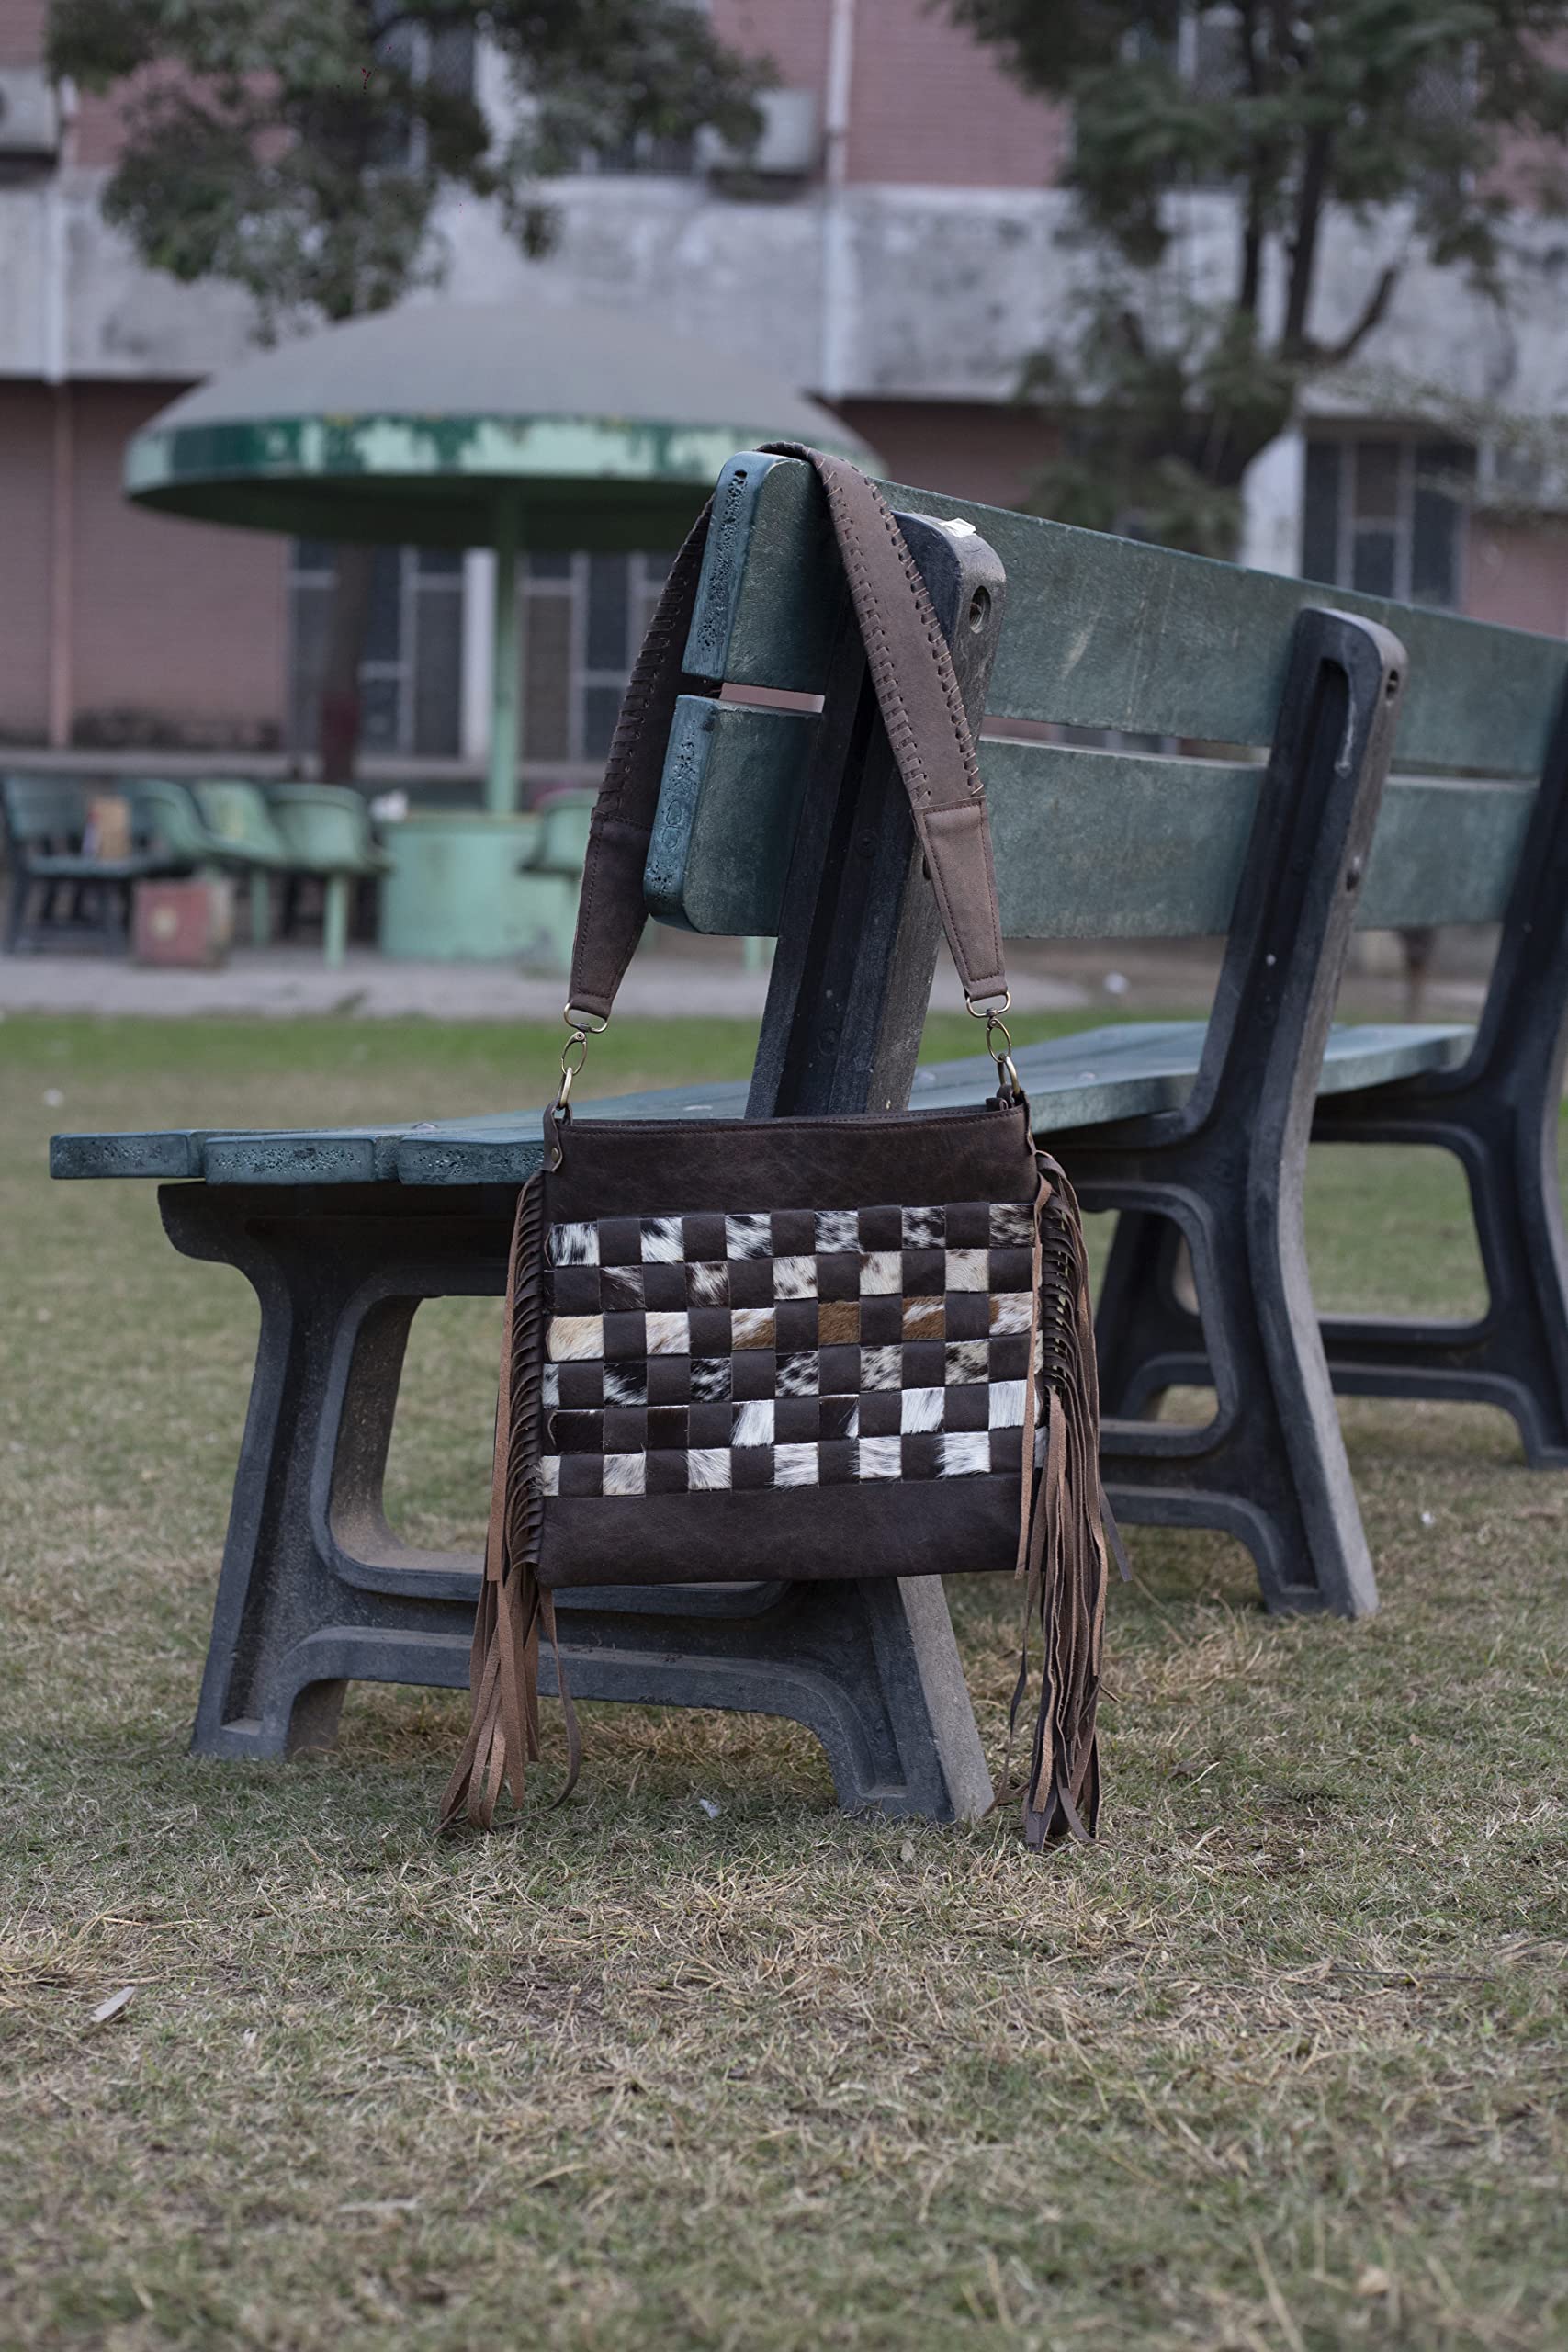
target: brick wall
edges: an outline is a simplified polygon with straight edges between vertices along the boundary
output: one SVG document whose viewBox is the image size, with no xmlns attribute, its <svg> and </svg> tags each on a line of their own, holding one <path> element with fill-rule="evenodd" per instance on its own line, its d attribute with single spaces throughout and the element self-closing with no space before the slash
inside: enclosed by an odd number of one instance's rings
<svg viewBox="0 0 1568 2352">
<path fill-rule="evenodd" d="M 1000 68 L 996 54 L 951 24 L 938 0 L 856 0 L 849 168 L 852 180 L 934 185 L 1036 187 L 1055 183 L 1071 136 L 1064 111 L 1022 93 Z M 825 92 L 832 0 L 711 0 L 712 19 L 720 36 L 743 50 L 772 55 L 784 85 Z M 36 62 L 41 55 L 47 0 L 0 0 L 0 64 Z M 1538 173 L 1543 162 L 1560 166 L 1561 155 L 1532 141 L 1506 141 L 1495 186 L 1513 201 L 1529 205 L 1538 198 Z M 111 163 L 118 146 L 118 106 L 113 99 L 86 95 L 80 101 L 76 152 L 89 165 Z"/>
<path fill-rule="evenodd" d="M 1464 610 L 1472 617 L 1553 635 L 1568 634 L 1568 518 L 1547 518 L 1537 524 L 1501 524 L 1483 515 L 1472 519 L 1466 553 Z"/>
<path fill-rule="evenodd" d="M 826 87 L 829 40 L 830 0 L 791 0 L 782 7 L 777 0 L 711 0 L 711 18 L 716 37 L 745 53 L 770 55 L 777 67 L 781 85 L 789 87 L 811 87 L 820 94 Z"/>
<path fill-rule="evenodd" d="M 39 741 L 47 730 L 50 610 L 50 503 L 53 395 L 40 384 L 0 383 L 0 741 Z"/>
<path fill-rule="evenodd" d="M 1050 436 L 1040 422 L 1017 407 L 975 403 L 903 401 L 852 401 L 838 404 L 840 413 L 876 450 L 892 480 L 986 503 L 1016 507 L 1026 503 L 1031 479 L 1050 454 Z"/>
<path fill-rule="evenodd" d="M 73 699 L 75 736 L 85 741 L 264 747 L 277 739 L 285 711 L 287 540 L 153 516 L 127 503 L 119 483 L 125 440 L 178 386 L 75 384 L 62 393 L 31 383 L 0 383 L 0 741 L 39 742 L 46 737 L 49 711 L 55 402 L 68 401 L 72 433 Z"/>
<path fill-rule="evenodd" d="M 994 51 L 980 46 L 925 0 L 857 0 L 849 173 L 852 180 L 935 185 L 1037 187 L 1053 183 L 1066 143 L 1060 113 L 1023 92 L 1000 71 Z"/>
<path fill-rule="evenodd" d="M 47 0 L 0 0 L 0 65 L 36 63 L 41 60 Z"/>
<path fill-rule="evenodd" d="M 1050 184 L 1058 169 L 1066 139 L 1060 113 L 1019 91 L 985 50 L 924 0 L 856 0 L 849 173 L 854 180 L 967 186 L 1038 187 Z M 772 55 L 786 85 L 826 90 L 831 0 L 712 0 L 715 28 L 736 47 Z M 0 62 L 34 60 L 40 54 L 45 0 L 0 0 Z M 80 105 L 76 147 L 84 164 L 113 161 L 118 110 L 112 101 L 85 95 Z"/>
<path fill-rule="evenodd" d="M 42 62 L 48 0 L 0 0 L 0 68 L 10 65 L 35 65 Z M 74 147 L 76 159 L 91 166 L 113 163 L 119 142 L 119 115 L 118 99 L 82 93 L 78 98 Z"/>
<path fill-rule="evenodd" d="M 120 102 L 118 96 L 84 92 L 78 95 L 73 142 L 75 158 L 81 164 L 94 168 L 112 165 L 117 159 L 122 141 Z"/>
<path fill-rule="evenodd" d="M 1066 131 L 1060 112 L 1022 93 L 999 68 L 994 53 L 954 27 L 931 0 L 856 0 L 848 170 L 851 180 L 937 185 L 1038 187 L 1054 182 L 1065 150 Z M 713 21 L 720 36 L 739 48 L 771 54 L 785 85 L 826 90 L 831 0 L 713 0 Z"/>
<path fill-rule="evenodd" d="M 116 734 L 176 742 L 265 746 L 279 737 L 286 707 L 286 538 L 152 515 L 128 503 L 120 487 L 125 443 L 180 387 L 85 384 L 73 389 L 77 413 L 74 559 L 76 575 L 73 699 L 77 735 L 97 741 Z"/>
</svg>

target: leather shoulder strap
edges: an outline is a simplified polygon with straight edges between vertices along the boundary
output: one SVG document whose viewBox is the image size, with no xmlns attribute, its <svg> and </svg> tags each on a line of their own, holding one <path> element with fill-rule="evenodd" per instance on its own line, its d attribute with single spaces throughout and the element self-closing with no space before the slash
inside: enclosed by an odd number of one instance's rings
<svg viewBox="0 0 1568 2352">
<path fill-rule="evenodd" d="M 948 942 L 966 995 L 972 1001 L 1001 996 L 1006 988 L 997 892 L 982 780 L 953 666 L 923 581 L 889 507 L 874 483 L 848 461 L 795 443 L 775 443 L 763 449 L 808 461 L 823 486 L 887 737 L 906 788 Z M 705 509 L 675 559 L 626 691 L 590 829 L 570 978 L 570 1008 L 605 1020 L 644 926 L 643 874 L 675 702 L 683 684 L 681 658 L 693 611 L 712 505 Z"/>
</svg>

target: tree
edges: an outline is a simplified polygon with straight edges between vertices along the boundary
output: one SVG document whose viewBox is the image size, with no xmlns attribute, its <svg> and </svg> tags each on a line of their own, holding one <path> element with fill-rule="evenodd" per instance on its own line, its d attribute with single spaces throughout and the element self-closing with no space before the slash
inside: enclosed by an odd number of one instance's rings
<svg viewBox="0 0 1568 2352">
<path fill-rule="evenodd" d="M 254 300 L 262 334 L 374 312 L 442 279 L 446 260 L 434 218 L 439 198 L 457 189 L 496 203 L 526 252 L 546 251 L 554 227 L 543 184 L 589 152 L 687 139 L 707 126 L 743 149 L 760 127 L 754 99 L 769 70 L 724 49 L 692 0 L 51 0 L 48 48 L 51 70 L 90 90 L 120 92 L 125 141 L 103 197 L 104 216 L 125 230 L 141 260 L 187 283 L 212 277 L 241 285 Z M 358 731 L 357 673 L 368 598 L 369 551 L 342 551 L 322 697 L 323 773 L 349 773 Z M 519 97 L 518 127 L 499 153 L 474 89 L 475 44 L 492 43 Z"/>
<path fill-rule="evenodd" d="M 1022 85 L 1071 108 L 1075 147 L 1066 175 L 1095 254 L 1094 284 L 1063 350 L 1043 354 L 1026 369 L 1024 391 L 1060 421 L 1062 447 L 1038 485 L 1045 510 L 1095 527 L 1125 529 L 1205 552 L 1234 555 L 1246 467 L 1295 416 L 1304 385 L 1349 363 L 1385 316 L 1402 276 L 1417 255 L 1467 271 L 1499 301 L 1507 199 L 1495 171 L 1506 141 L 1529 141 L 1510 157 L 1517 193 L 1555 207 L 1564 197 L 1560 143 L 1568 129 L 1568 74 L 1559 62 L 1568 11 L 1561 0 L 1233 0 L 1222 8 L 1173 0 L 945 0 L 953 17 L 998 51 Z M 1347 327 L 1326 339 L 1317 332 L 1326 226 L 1337 207 L 1393 231 L 1390 259 L 1370 271 Z M 1174 290 L 1178 199 L 1193 189 L 1229 195 L 1229 282 L 1215 295 Z"/>
</svg>

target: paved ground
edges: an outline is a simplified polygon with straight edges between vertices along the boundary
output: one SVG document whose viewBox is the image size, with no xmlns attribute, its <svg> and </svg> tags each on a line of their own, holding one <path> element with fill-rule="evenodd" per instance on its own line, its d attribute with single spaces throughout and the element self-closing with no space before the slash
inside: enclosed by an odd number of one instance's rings
<svg viewBox="0 0 1568 2352">
<path fill-rule="evenodd" d="M 525 975 L 510 963 L 391 962 L 369 946 L 352 950 L 343 969 L 329 972 L 315 948 L 276 946 L 235 951 L 225 969 L 212 973 L 149 969 L 96 955 L 53 952 L 0 957 L 0 1010 L 169 1016 L 350 1014 L 376 1018 L 425 1015 L 433 1019 L 555 1020 L 561 1008 L 565 983 L 558 978 Z M 1018 1011 L 1123 1009 L 1149 1012 L 1201 1010 L 1209 999 L 1218 958 L 1210 943 L 1103 947 L 1072 943 L 1014 947 L 1009 959 L 1014 1003 Z M 767 970 L 745 968 L 738 943 L 660 936 L 635 959 L 620 997 L 621 1011 L 659 1018 L 697 1014 L 760 1015 L 766 996 Z M 1426 995 L 1424 1016 L 1438 1019 L 1472 1018 L 1482 996 L 1479 977 L 1467 957 L 1446 957 Z M 1404 1018 L 1404 985 L 1395 977 L 1361 973 L 1347 983 L 1346 1009 L 1364 1018 Z M 960 1010 L 963 996 L 944 957 L 932 1000 L 936 1009 Z"/>
<path fill-rule="evenodd" d="M 317 950 L 283 947 L 236 950 L 224 970 L 208 972 L 143 968 L 97 956 L 48 953 L 0 958 L 0 1010 L 169 1015 L 350 1013 L 368 1017 L 425 1015 L 436 1019 L 556 1019 L 561 1009 L 566 985 L 561 978 L 523 975 L 513 963 L 392 962 L 370 947 L 352 950 L 343 969 L 327 971 Z M 760 1016 L 769 983 L 765 968 L 745 969 L 737 950 L 672 949 L 662 942 L 637 957 L 618 1001 L 621 1011 L 657 1017 L 721 1013 Z M 1033 1010 L 1062 1010 L 1093 1001 L 1085 984 L 1041 973 L 1020 975 L 1014 1002 Z M 954 974 L 945 972 L 934 1001 L 959 1009 L 963 1002 Z"/>
</svg>

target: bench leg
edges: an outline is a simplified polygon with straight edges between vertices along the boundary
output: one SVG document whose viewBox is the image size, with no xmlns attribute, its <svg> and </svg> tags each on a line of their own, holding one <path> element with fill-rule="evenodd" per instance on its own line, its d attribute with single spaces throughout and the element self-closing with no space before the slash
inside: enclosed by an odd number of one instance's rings
<svg viewBox="0 0 1568 2352">
<path fill-rule="evenodd" d="M 1262 1167 L 1247 1171 L 1219 1151 L 1122 1153 L 1097 1148 L 1088 1135 L 1062 1147 L 1086 1210 L 1117 1209 L 1133 1229 L 1122 1271 L 1172 1279 L 1178 1232 L 1190 1250 L 1200 1315 L 1182 1318 L 1198 1343 L 1177 1354 L 1181 1325 L 1161 1326 L 1157 1293 L 1149 1325 L 1165 1351 L 1116 1364 L 1118 1414 L 1101 1420 L 1101 1469 L 1113 1509 L 1125 1522 L 1213 1527 L 1235 1536 L 1252 1552 L 1265 1604 L 1275 1611 L 1328 1611 L 1352 1617 L 1376 1609 L 1376 1588 L 1314 1312 L 1303 1244 L 1299 1187 Z M 1216 1388 L 1216 1416 L 1201 1427 L 1126 1419 L 1163 1388 L 1190 1382 Z M 1131 1310 L 1121 1314 L 1120 1332 L 1135 1329 Z"/>
<path fill-rule="evenodd" d="M 1107 1416 L 1124 1419 L 1156 1419 L 1164 1394 L 1176 1383 L 1167 1358 L 1180 1365 L 1202 1355 L 1201 1323 L 1177 1290 L 1183 1260 L 1181 1231 L 1169 1218 L 1129 1211 L 1119 1216 L 1096 1308 L 1096 1340 L 1102 1410 Z M 1211 1385 L 1205 1358 L 1199 1385 Z"/>
<path fill-rule="evenodd" d="M 1314 1125 L 1314 1141 L 1386 1143 L 1442 1148 L 1459 1157 L 1468 1182 L 1488 1297 L 1486 1311 L 1474 1322 L 1369 1317 L 1325 1317 L 1324 1339 L 1334 1385 L 1342 1393 L 1474 1402 L 1499 1408 L 1514 1418 L 1532 1468 L 1568 1468 L 1568 1269 L 1557 1168 L 1558 1087 L 1553 1070 L 1550 1084 L 1526 1090 L 1537 1102 L 1521 1103 L 1487 1080 L 1450 1091 L 1399 1090 L 1325 1100 Z"/>
<path fill-rule="evenodd" d="M 1558 1188 L 1555 1093 L 1545 1089 L 1550 1107 L 1530 1117 L 1482 1083 L 1450 1091 L 1408 1087 L 1324 1098 L 1314 1123 L 1314 1142 L 1441 1148 L 1458 1158 L 1465 1172 L 1488 1295 L 1486 1310 L 1473 1321 L 1416 1317 L 1329 1316 L 1320 1329 L 1332 1386 L 1339 1394 L 1482 1404 L 1506 1412 L 1515 1422 L 1531 1468 L 1568 1468 L 1568 1265 Z M 1166 1221 L 1122 1217 L 1100 1297 L 1101 1371 L 1106 1409 L 1128 1417 L 1147 1413 L 1168 1386 L 1213 1385 L 1202 1329 L 1170 1290 Z"/>
<path fill-rule="evenodd" d="M 1488 1293 L 1487 1309 L 1475 1323 L 1328 1317 L 1324 1334 L 1335 1385 L 1347 1392 L 1475 1401 L 1499 1407 L 1514 1418 L 1532 1467 L 1568 1467 L 1568 1261 L 1558 1177 L 1558 1144 L 1568 1031 L 1568 696 L 1565 693 L 1556 718 L 1503 925 L 1498 955 L 1470 1059 L 1457 1072 L 1319 1102 L 1312 1129 L 1316 1140 L 1436 1146 L 1456 1154 L 1466 1172 Z"/>
<path fill-rule="evenodd" d="M 381 1488 L 408 1332 L 422 1297 L 501 1295 L 515 1196 L 507 1187 L 403 1193 L 389 1208 L 386 1188 L 320 1187 L 300 1191 L 178 1185 L 160 1192 L 165 1230 L 186 1255 L 238 1267 L 254 1285 L 263 1312 L 258 1351 L 193 1747 L 200 1754 L 276 1756 L 331 1742 L 345 1685 L 359 1679 L 465 1688 L 479 1560 L 403 1545 L 386 1522 Z M 943 1819 L 976 1817 L 991 1792 L 939 1580 L 901 1583 L 588 1590 L 560 1596 L 563 1648 L 574 1696 L 762 1712 L 807 1724 L 825 1746 L 841 1806 Z"/>
<path fill-rule="evenodd" d="M 1301 613 L 1197 1079 L 1180 1111 L 1050 1136 L 1086 1207 L 1135 1219 L 1120 1240 L 1102 1310 L 1111 1397 L 1123 1415 L 1101 1420 L 1101 1471 L 1114 1509 L 1130 1522 L 1218 1527 L 1249 1546 L 1269 1608 L 1360 1615 L 1377 1607 L 1375 1581 L 1348 1469 L 1308 1276 L 1303 1217 L 1303 1170 L 1316 1086 L 1393 739 L 1404 652 L 1387 635 L 1348 616 L 1310 608 Z M 1179 1351 L 1197 1340 L 1196 1369 L 1211 1370 L 1217 1409 L 1202 1428 L 1127 1418 L 1189 1370 Z M 1179 1315 L 1170 1240 L 1147 1229 L 1149 1217 L 1175 1223 L 1190 1250 L 1201 1329 Z"/>
</svg>

